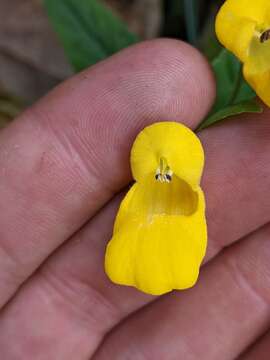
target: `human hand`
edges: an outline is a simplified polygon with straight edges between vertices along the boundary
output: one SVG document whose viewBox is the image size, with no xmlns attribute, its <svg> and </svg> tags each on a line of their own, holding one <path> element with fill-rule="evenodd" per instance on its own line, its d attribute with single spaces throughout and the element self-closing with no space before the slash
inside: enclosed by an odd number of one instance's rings
<svg viewBox="0 0 270 360">
<path fill-rule="evenodd" d="M 209 243 L 206 261 L 197 284 L 193 289 L 182 292 L 173 292 L 160 298 L 149 296 L 132 288 L 116 286 L 107 279 L 103 269 L 105 247 L 111 235 L 114 218 L 122 195 L 116 195 L 130 182 L 129 153 L 133 140 L 140 130 L 150 123 L 160 121 L 179 121 L 195 129 L 211 106 L 215 94 L 213 77 L 206 62 L 196 50 L 181 42 L 170 40 L 161 40 L 140 44 L 121 53 L 66 82 L 29 110 L 0 134 L 0 168 L 1 172 L 0 193 L 0 338 L 1 360 L 65 360 L 104 359 L 211 360 L 235 359 L 269 328 L 270 272 L 269 222 L 270 218 L 270 167 L 269 163 L 270 143 L 270 112 L 266 109 L 263 115 L 244 115 L 203 131 L 200 135 L 206 154 L 206 165 L 202 185 L 206 195 L 209 232 Z M 242 359 L 268 359 L 270 344 L 265 338 Z"/>
</svg>

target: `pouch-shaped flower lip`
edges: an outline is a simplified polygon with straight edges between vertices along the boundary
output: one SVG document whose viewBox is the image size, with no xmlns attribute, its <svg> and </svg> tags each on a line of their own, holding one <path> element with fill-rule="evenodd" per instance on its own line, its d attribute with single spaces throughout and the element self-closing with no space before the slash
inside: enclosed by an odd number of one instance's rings
<svg viewBox="0 0 270 360">
<path fill-rule="evenodd" d="M 258 0 L 254 1 L 248 0 L 226 0 L 219 12 L 216 19 L 216 31 L 218 38 L 223 45 L 237 56 L 244 64 L 243 72 L 247 81 L 253 88 L 261 99 L 270 107 L 270 0 Z"/>
<path fill-rule="evenodd" d="M 135 183 L 129 191 L 121 205 L 115 223 L 113 237 L 107 248 L 105 260 L 105 270 L 112 281 L 118 284 L 134 286 L 143 291 L 155 295 L 159 295 L 175 289 L 182 289 L 190 287 L 197 281 L 200 265 L 205 254 L 207 235 L 205 217 L 205 207 L 204 196 L 199 184 L 204 164 L 204 153 L 201 143 L 194 133 L 185 126 L 175 122 L 162 122 L 146 127 L 137 137 L 131 150 L 131 167 Z"/>
</svg>

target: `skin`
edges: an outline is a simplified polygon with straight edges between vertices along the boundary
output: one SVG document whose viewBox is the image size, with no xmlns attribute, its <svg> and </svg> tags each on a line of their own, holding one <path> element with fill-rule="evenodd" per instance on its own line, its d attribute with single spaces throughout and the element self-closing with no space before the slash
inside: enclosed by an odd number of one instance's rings
<svg viewBox="0 0 270 360">
<path fill-rule="evenodd" d="M 131 180 L 129 165 L 129 150 L 136 135 L 144 126 L 157 121 L 180 121 L 192 128 L 196 127 L 211 107 L 215 94 L 214 79 L 208 64 L 198 52 L 186 44 L 171 40 L 158 40 L 137 45 L 82 73 L 57 88 L 0 133 L 0 214 L 0 338 L 1 358 L 8 360 L 83 360 L 132 359 L 136 360 L 161 359 L 210 360 L 241 359 L 268 359 L 270 342 L 267 330 L 270 326 L 270 224 L 270 167 L 269 163 L 270 143 L 270 111 L 265 109 L 263 115 L 243 115 L 208 129 L 199 134 L 206 152 L 206 166 L 202 183 L 206 195 L 209 232 L 209 245 L 206 260 L 198 283 L 192 290 L 171 293 L 159 298 L 148 296 L 134 289 L 114 285 L 106 278 L 103 268 L 104 249 L 111 235 L 114 218 L 125 188 Z"/>
</svg>

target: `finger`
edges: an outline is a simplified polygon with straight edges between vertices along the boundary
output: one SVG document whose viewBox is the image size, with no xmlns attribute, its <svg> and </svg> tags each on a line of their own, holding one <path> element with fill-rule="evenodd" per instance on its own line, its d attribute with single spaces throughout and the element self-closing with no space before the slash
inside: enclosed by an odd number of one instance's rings
<svg viewBox="0 0 270 360">
<path fill-rule="evenodd" d="M 203 187 L 206 191 L 207 199 L 207 214 L 209 225 L 209 239 L 208 254 L 214 256 L 223 248 L 265 224 L 270 221 L 270 196 L 268 191 L 270 184 L 270 168 L 269 164 L 270 144 L 270 109 L 265 108 L 263 114 L 244 114 L 231 121 L 227 121 L 218 126 L 211 127 L 203 131 L 200 135 L 206 154 L 206 168 L 204 172 Z"/>
<path fill-rule="evenodd" d="M 119 202 L 118 198 L 107 207 L 67 244 L 63 247 L 45 264 L 32 283 L 28 284 L 6 310 L 0 328 L 3 338 L 3 344 L 12 338 L 10 334 L 17 338 L 17 343 L 25 344 L 26 340 L 33 343 L 39 343 L 45 331 L 49 331 L 52 339 L 63 339 L 58 344 L 58 358 L 61 358 L 61 351 L 65 360 L 69 359 L 67 353 L 74 351 L 83 358 L 92 353 L 104 334 L 125 317 L 154 299 L 130 288 L 115 286 L 108 281 L 103 271 L 104 252 L 106 243 L 110 237 L 114 218 Z M 217 126 L 201 134 L 206 152 L 206 164 L 204 186 L 207 199 L 207 207 L 211 210 L 208 215 L 209 233 L 209 244 L 208 261 L 222 247 L 237 240 L 236 236 L 241 236 L 266 222 L 266 218 L 270 220 L 270 203 L 268 193 L 270 182 L 270 170 L 267 170 L 270 147 L 267 137 L 270 133 L 268 116 L 266 112 L 263 118 L 236 119 L 222 125 L 223 131 Z M 47 322 L 54 323 L 59 317 L 59 302 L 61 302 L 61 323 L 65 320 L 66 324 L 71 324 L 55 331 L 48 327 Z M 27 320 L 30 316 L 34 321 L 39 323 L 39 330 L 33 334 L 27 327 Z M 252 167 L 239 166 L 244 159 L 253 158 L 256 180 L 252 174 Z M 235 178 L 236 174 L 246 180 L 246 186 L 238 186 Z M 16 313 L 16 322 L 11 326 L 9 321 L 9 332 L 6 331 L 7 323 Z M 48 352 L 45 340 L 41 347 L 41 352 Z M 224 135 L 226 139 L 226 152 L 223 146 L 216 146 L 222 143 Z M 231 224 L 232 233 L 224 228 Z M 74 313 L 73 308 L 79 309 L 81 313 Z M 74 338 L 74 331 L 82 336 Z M 247 196 L 249 200 L 249 207 L 244 200 Z M 218 233 L 217 222 L 221 229 Z M 85 330 L 85 321 L 89 327 Z M 231 129 L 231 136 L 226 128 Z M 67 292 L 68 288 L 75 290 Z M 7 351 L 13 351 L 10 346 Z M 35 316 L 32 315 L 35 308 Z"/>
<path fill-rule="evenodd" d="M 238 360 L 269 360 L 270 346 L 270 332 L 267 332 L 263 337 L 259 339 L 256 343 L 237 359 Z"/>
<path fill-rule="evenodd" d="M 190 291 L 174 293 L 166 296 L 138 312 L 119 327 L 107 338 L 94 358 L 96 360 L 104 360 L 109 358 L 109 354 L 113 352 L 115 359 L 164 359 L 169 355 L 169 359 L 178 359 L 193 360 L 199 358 L 203 360 L 221 360 L 234 359 L 259 336 L 264 333 L 270 322 L 270 284 L 269 247 L 270 225 L 228 249 L 204 268 L 199 284 Z"/>
<path fill-rule="evenodd" d="M 130 146 L 135 136 L 142 127 L 154 121 L 180 119 L 190 126 L 195 126 L 208 110 L 213 99 L 214 89 L 212 75 L 206 62 L 199 53 L 188 45 L 177 41 L 161 40 L 137 45 L 83 73 L 59 87 L 33 108 L 28 111 L 16 122 L 0 134 L 0 167 L 1 171 L 0 196 L 0 227 L 1 231 L 0 248 L 0 306 L 6 302 L 18 287 L 40 264 L 47 256 L 81 226 L 116 192 L 130 180 L 129 159 Z"/>
</svg>

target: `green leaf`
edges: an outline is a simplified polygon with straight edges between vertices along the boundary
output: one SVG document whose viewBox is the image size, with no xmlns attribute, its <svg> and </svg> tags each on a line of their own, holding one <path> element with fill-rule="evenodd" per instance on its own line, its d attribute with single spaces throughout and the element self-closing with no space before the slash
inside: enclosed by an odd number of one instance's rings
<svg viewBox="0 0 270 360">
<path fill-rule="evenodd" d="M 229 105 L 235 104 L 239 102 L 250 100 L 256 96 L 254 92 L 244 79 L 242 75 L 242 65 L 236 57 L 230 52 L 225 49 L 222 49 L 219 55 L 213 60 L 212 64 L 216 79 L 217 87 L 217 95 L 215 104 L 212 110 L 212 114 L 213 113 Z"/>
<path fill-rule="evenodd" d="M 96 0 L 44 0 L 44 3 L 55 30 L 58 34 L 62 42 L 68 57 L 75 70 L 79 71 L 104 59 L 124 48 L 138 41 L 136 35 L 130 32 L 122 21 L 112 14 L 112 12 Z"/>
<path fill-rule="evenodd" d="M 249 100 L 238 103 L 239 104 L 230 105 L 222 109 L 221 109 L 210 116 L 198 127 L 197 131 L 201 130 L 210 126 L 226 118 L 244 113 L 262 113 L 263 111 L 262 107 L 257 103 L 255 99 L 251 99 L 253 100 Z"/>
<path fill-rule="evenodd" d="M 258 113 L 262 112 L 262 107 L 255 101 L 256 94 L 247 83 L 243 77 L 242 72 L 242 65 L 234 55 L 225 49 L 222 50 L 219 55 L 213 60 L 212 64 L 216 79 L 217 87 L 217 95 L 215 103 L 208 117 L 200 125 L 198 129 L 199 130 L 203 129 L 229 117 L 246 112 L 253 113 Z"/>
</svg>

